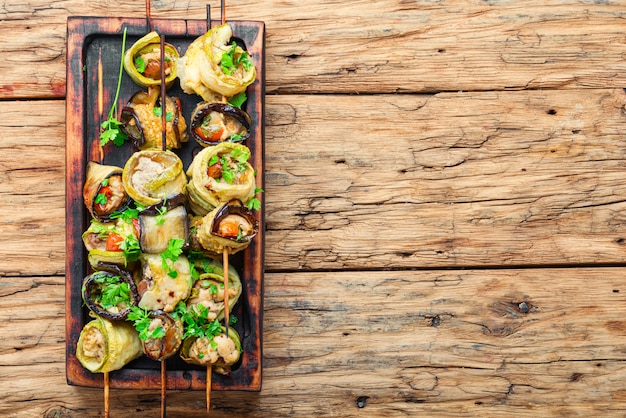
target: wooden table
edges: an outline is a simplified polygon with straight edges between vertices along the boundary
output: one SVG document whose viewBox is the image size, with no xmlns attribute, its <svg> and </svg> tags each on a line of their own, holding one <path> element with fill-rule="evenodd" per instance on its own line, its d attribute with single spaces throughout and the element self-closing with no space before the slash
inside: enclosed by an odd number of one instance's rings
<svg viewBox="0 0 626 418">
<path fill-rule="evenodd" d="M 561 1 L 552 2 L 470 1 L 463 0 L 258 2 L 228 1 L 227 18 L 266 22 L 266 261 L 263 340 L 264 370 L 262 392 L 215 392 L 211 417 L 577 416 L 624 416 L 626 405 L 626 121 L 625 2 Z M 65 214 L 64 199 L 66 18 L 78 15 L 144 17 L 144 2 L 67 1 L 61 3 L 27 0 L 5 3 L 0 14 L 0 123 L 2 134 L 0 158 L 0 248 L 0 415 L 60 417 L 102 416 L 102 391 L 65 384 Z M 112 416 L 158 417 L 160 392 L 111 390 Z M 168 416 L 205 417 L 203 392 L 173 391 L 168 392 Z M 153 17 L 197 19 L 205 17 L 206 2 L 166 0 L 152 3 Z"/>
</svg>

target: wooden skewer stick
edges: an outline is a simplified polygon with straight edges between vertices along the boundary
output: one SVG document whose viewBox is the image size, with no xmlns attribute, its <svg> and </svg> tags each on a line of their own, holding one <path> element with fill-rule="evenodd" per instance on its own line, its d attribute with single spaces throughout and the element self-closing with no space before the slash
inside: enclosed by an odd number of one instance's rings
<svg viewBox="0 0 626 418">
<path fill-rule="evenodd" d="M 165 64 L 165 36 L 161 34 L 160 39 L 160 57 L 161 69 L 160 67 L 161 75 L 161 113 L 162 135 L 162 149 L 164 152 L 167 148 L 167 143 L 166 108 L 166 87 Z"/>
<path fill-rule="evenodd" d="M 105 418 L 109 418 L 110 414 L 110 410 L 109 405 L 110 405 L 109 398 L 109 372 L 104 372 L 104 416 Z"/>
<path fill-rule="evenodd" d="M 225 329 L 226 335 L 228 338 L 229 319 L 230 321 L 229 302 L 229 252 L 228 247 L 225 247 L 223 252 L 224 284 L 224 315 Z"/>
<path fill-rule="evenodd" d="M 162 359 L 161 362 L 161 418 L 165 418 L 166 416 L 166 363 L 165 359 Z"/>
<path fill-rule="evenodd" d="M 150 0 L 146 0 L 146 15 L 147 31 L 150 32 L 151 32 L 152 28 L 152 21 L 150 9 Z"/>
<path fill-rule="evenodd" d="M 208 364 L 206 371 L 206 408 L 208 414 L 210 411 L 211 396 L 212 376 L 212 365 Z"/>
<path fill-rule="evenodd" d="M 97 101 L 99 117 L 99 127 L 103 123 L 104 111 L 103 86 L 103 73 L 102 56 L 102 52 L 100 48 L 99 50 L 98 65 L 97 70 L 98 86 Z M 99 160 L 100 164 L 103 164 L 104 158 L 104 151 L 99 138 L 97 138 L 99 154 Z"/>
<path fill-rule="evenodd" d="M 221 0 L 221 24 L 225 24 L 226 22 L 226 7 L 225 0 Z"/>
</svg>

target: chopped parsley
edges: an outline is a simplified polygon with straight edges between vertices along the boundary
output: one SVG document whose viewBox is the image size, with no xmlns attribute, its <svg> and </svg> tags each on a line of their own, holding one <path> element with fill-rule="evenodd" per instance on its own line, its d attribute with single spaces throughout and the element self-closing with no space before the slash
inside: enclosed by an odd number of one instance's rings
<svg viewBox="0 0 626 418">
<path fill-rule="evenodd" d="M 120 244 L 119 246 L 122 250 L 124 254 L 125 260 L 126 262 L 130 262 L 137 261 L 141 252 L 140 244 L 138 238 L 132 234 L 128 234 Z"/>
<path fill-rule="evenodd" d="M 146 63 L 142 56 L 139 56 L 135 58 L 134 63 L 135 67 L 139 73 L 144 73 L 146 69 Z"/>
<path fill-rule="evenodd" d="M 106 194 L 102 193 L 98 193 L 95 198 L 94 201 L 94 203 L 100 205 L 104 205 L 107 203 L 107 199 Z"/>
<path fill-rule="evenodd" d="M 241 108 L 247 99 L 247 97 L 245 91 L 242 92 L 230 98 L 228 102 L 229 104 L 233 106 L 241 109 Z"/>
<path fill-rule="evenodd" d="M 168 276 L 175 278 L 178 276 L 178 272 L 171 267 L 169 261 L 173 263 L 177 261 L 182 253 L 182 249 L 185 243 L 185 239 L 178 239 L 170 238 L 167 249 L 160 254 L 162 261 L 162 266 L 165 271 L 167 271 Z"/>
<path fill-rule="evenodd" d="M 211 166 L 220 163 L 222 167 L 221 170 L 221 178 L 227 183 L 232 184 L 240 174 L 245 172 L 248 166 L 247 162 L 250 157 L 250 152 L 235 147 L 230 153 L 221 155 L 223 156 L 213 155 L 209 160 L 209 166 Z"/>
<path fill-rule="evenodd" d="M 172 315 L 183 322 L 184 331 L 183 340 L 189 337 L 206 338 L 212 341 L 215 336 L 222 334 L 223 330 L 218 320 L 209 320 L 209 309 L 205 306 L 201 304 L 194 305 L 193 307 L 189 308 L 181 300 L 177 305 Z"/>
<path fill-rule="evenodd" d="M 93 278 L 94 282 L 98 284 L 95 291 L 92 295 L 92 300 L 100 305 L 103 309 L 107 310 L 121 305 L 126 306 L 131 304 L 130 288 L 129 284 L 122 280 L 121 276 L 113 276 L 105 273 L 101 273 Z"/>
<path fill-rule="evenodd" d="M 150 330 L 150 325 L 152 320 L 149 316 L 147 309 L 134 306 L 133 307 L 127 318 L 130 321 L 132 321 L 135 328 L 139 334 L 139 338 L 144 341 L 151 339 L 159 339 L 165 337 L 166 335 L 165 329 L 161 326 L 157 326 L 152 330 Z"/>
<path fill-rule="evenodd" d="M 246 206 L 251 210 L 259 210 L 261 207 L 261 203 L 259 199 L 255 197 L 254 197 L 249 201 L 247 202 Z M 263 189 L 256 187 L 254 193 L 255 195 L 259 193 L 263 193 L 264 191 Z"/>
<path fill-rule="evenodd" d="M 162 116 L 162 108 L 160 107 L 153 107 L 152 111 L 155 116 L 160 117 Z M 171 111 L 167 111 L 166 114 L 166 121 L 168 122 L 172 121 L 173 117 L 173 113 Z"/>
<path fill-rule="evenodd" d="M 248 53 L 242 49 L 237 47 L 237 43 L 233 41 L 226 51 L 223 53 L 220 64 L 222 71 L 227 75 L 231 75 L 239 68 L 240 64 L 246 72 L 253 67 L 253 64 Z"/>
<path fill-rule="evenodd" d="M 121 219 L 128 222 L 132 222 L 133 219 L 138 219 L 139 212 L 143 211 L 144 207 L 136 203 L 135 204 L 136 208 L 128 208 L 121 212 L 117 211 L 111 214 L 110 219 Z"/>
</svg>

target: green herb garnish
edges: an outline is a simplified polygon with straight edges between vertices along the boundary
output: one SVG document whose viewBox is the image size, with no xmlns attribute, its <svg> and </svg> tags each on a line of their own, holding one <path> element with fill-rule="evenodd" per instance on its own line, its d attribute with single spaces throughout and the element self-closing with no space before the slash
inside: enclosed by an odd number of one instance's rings
<svg viewBox="0 0 626 418">
<path fill-rule="evenodd" d="M 168 276 L 175 278 L 178 276 L 178 272 L 172 268 L 168 262 L 169 260 L 173 263 L 176 262 L 182 253 L 182 249 L 185 243 L 184 239 L 178 239 L 170 238 L 167 249 L 160 254 L 162 261 L 162 266 L 165 271 L 167 271 Z"/>
<path fill-rule="evenodd" d="M 94 203 L 100 205 L 104 205 L 107 203 L 107 199 L 106 195 L 102 193 L 98 193 L 96 196 L 95 200 L 94 198 Z"/>
<path fill-rule="evenodd" d="M 128 305 L 131 303 L 130 290 L 129 284 L 122 280 L 120 276 L 113 276 L 105 274 L 101 274 L 93 279 L 95 283 L 99 284 L 97 294 L 94 295 L 94 301 L 100 304 L 101 307 L 106 310 L 121 304 Z"/>
<path fill-rule="evenodd" d="M 241 109 L 241 108 L 247 99 L 247 96 L 244 90 L 243 92 L 239 93 L 231 98 L 228 102 L 229 104 L 233 106 Z"/>
<path fill-rule="evenodd" d="M 155 116 L 160 117 L 162 116 L 162 108 L 160 107 L 153 107 L 152 111 Z M 173 118 L 173 113 L 169 111 L 167 111 L 166 114 L 166 121 L 170 122 Z"/>
<path fill-rule="evenodd" d="M 165 337 L 166 333 L 164 328 L 162 326 L 158 326 L 151 330 L 150 327 L 152 320 L 149 316 L 149 312 L 144 308 L 134 306 L 126 319 L 132 321 L 135 328 L 139 334 L 139 338 L 144 341 L 151 339 L 157 339 Z"/>
<path fill-rule="evenodd" d="M 124 28 L 122 40 L 122 51 L 120 63 L 117 87 L 115 97 L 106 121 L 102 122 L 101 127 L 102 131 L 100 135 L 100 144 L 103 146 L 112 141 L 117 146 L 122 146 L 128 138 L 126 134 L 119 127 L 123 124 L 114 116 L 116 112 L 123 72 L 123 62 L 126 40 L 126 36 L 127 28 Z"/>
<path fill-rule="evenodd" d="M 237 44 L 233 41 L 229 47 L 222 56 L 220 64 L 222 70 L 226 75 L 230 75 L 236 71 L 240 64 L 243 66 L 244 70 L 248 71 L 253 65 L 248 53 L 240 48 L 237 48 Z"/>
<path fill-rule="evenodd" d="M 139 56 L 135 58 L 134 64 L 136 68 L 139 73 L 144 73 L 146 69 L 146 63 L 143 57 Z"/>
</svg>

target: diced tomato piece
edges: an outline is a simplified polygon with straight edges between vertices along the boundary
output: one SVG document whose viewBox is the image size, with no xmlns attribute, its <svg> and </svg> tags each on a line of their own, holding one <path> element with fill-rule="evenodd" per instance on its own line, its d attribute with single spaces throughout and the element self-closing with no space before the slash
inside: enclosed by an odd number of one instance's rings
<svg viewBox="0 0 626 418">
<path fill-rule="evenodd" d="M 122 251 L 122 248 L 121 250 L 120 245 L 124 240 L 124 238 L 118 234 L 114 233 L 109 233 L 109 234 L 106 241 L 106 249 L 107 251 L 118 252 Z"/>
<path fill-rule="evenodd" d="M 235 223 L 227 222 L 221 222 L 219 228 L 219 232 L 222 237 L 237 237 L 237 236 L 239 232 L 239 225 Z"/>
</svg>

